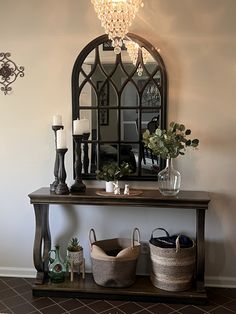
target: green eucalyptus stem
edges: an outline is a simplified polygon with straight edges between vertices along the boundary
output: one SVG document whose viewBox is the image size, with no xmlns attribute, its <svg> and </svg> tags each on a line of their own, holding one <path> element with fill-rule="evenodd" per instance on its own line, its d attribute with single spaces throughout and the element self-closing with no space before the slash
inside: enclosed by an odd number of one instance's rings
<svg viewBox="0 0 236 314">
<path fill-rule="evenodd" d="M 199 144 L 199 139 L 190 139 L 189 136 L 191 133 L 191 129 L 186 129 L 184 125 L 172 121 L 169 125 L 169 129 L 165 130 L 158 128 L 151 134 L 147 129 L 143 135 L 143 139 L 144 145 L 152 151 L 154 155 L 159 156 L 164 159 L 171 158 L 175 158 L 180 155 L 184 155 L 186 150 L 188 147 L 197 148 Z"/>
</svg>

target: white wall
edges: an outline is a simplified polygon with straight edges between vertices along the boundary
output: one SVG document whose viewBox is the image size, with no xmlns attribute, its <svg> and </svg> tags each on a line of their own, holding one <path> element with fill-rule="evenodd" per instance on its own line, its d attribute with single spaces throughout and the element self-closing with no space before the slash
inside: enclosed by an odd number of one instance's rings
<svg viewBox="0 0 236 314">
<path fill-rule="evenodd" d="M 51 129 L 52 116 L 56 113 L 62 114 L 70 150 L 65 158 L 69 185 L 72 180 L 71 95 L 71 75 L 73 63 L 81 50 L 90 40 L 103 33 L 89 0 L 69 0 L 65 1 L 49 0 L 0 0 L 0 38 L 1 52 L 11 52 L 13 61 L 25 67 L 25 77 L 17 79 L 13 86 L 13 94 L 6 96 L 0 92 L 0 142 L 1 146 L 0 163 L 1 178 L 0 187 L 0 275 L 33 275 L 32 251 L 34 232 L 34 213 L 27 194 L 42 186 L 48 186 L 53 181 L 54 141 Z M 234 15 L 236 8 L 236 0 L 148 0 L 132 26 L 131 31 L 145 38 L 161 49 L 161 54 L 166 64 L 169 78 L 169 119 L 185 123 L 200 140 L 200 149 L 196 152 L 190 152 L 185 156 L 178 159 L 177 163 L 183 177 L 183 189 L 209 191 L 212 199 L 206 219 L 206 278 L 208 284 L 236 285 L 236 232 L 235 223 L 236 219 L 235 164 L 236 147 L 235 143 L 236 131 L 235 105 L 236 93 L 235 85 L 236 77 L 236 24 Z M 53 244 L 58 243 L 62 245 L 64 253 L 66 243 L 71 236 L 78 234 L 86 251 L 87 268 L 89 268 L 88 231 L 91 226 L 96 228 L 98 237 L 129 236 L 131 228 L 136 225 L 141 229 L 142 240 L 148 240 L 152 229 L 157 226 L 167 227 L 170 232 L 185 232 L 193 236 L 195 229 L 194 212 L 135 208 L 108 208 L 85 206 L 52 206 L 50 214 Z M 153 187 L 153 183 L 142 183 L 146 188 Z"/>
</svg>

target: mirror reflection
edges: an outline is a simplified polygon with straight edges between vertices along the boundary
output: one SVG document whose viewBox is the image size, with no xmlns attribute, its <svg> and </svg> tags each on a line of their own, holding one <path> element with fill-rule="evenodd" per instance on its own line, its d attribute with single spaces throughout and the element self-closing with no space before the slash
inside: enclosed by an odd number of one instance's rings
<svg viewBox="0 0 236 314">
<path fill-rule="evenodd" d="M 158 52 L 146 41 L 135 35 L 130 35 L 119 55 L 114 54 L 113 49 L 105 34 L 99 37 L 86 46 L 77 59 L 74 66 L 72 77 L 72 100 L 73 120 L 87 118 L 90 122 L 90 135 L 88 141 L 88 150 L 89 166 L 82 170 L 84 179 L 95 178 L 95 171 L 107 163 L 114 161 L 118 163 L 129 162 L 132 172 L 130 179 L 155 179 L 157 172 L 163 167 L 161 159 L 152 155 L 142 142 L 142 134 L 147 128 L 153 133 L 158 126 L 165 127 L 166 119 L 166 94 L 167 84 L 164 64 Z"/>
</svg>

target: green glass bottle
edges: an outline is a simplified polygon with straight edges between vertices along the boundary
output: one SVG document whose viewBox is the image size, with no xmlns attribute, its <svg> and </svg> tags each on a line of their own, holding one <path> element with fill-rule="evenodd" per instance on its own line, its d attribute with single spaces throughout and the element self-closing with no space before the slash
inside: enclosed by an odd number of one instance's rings
<svg viewBox="0 0 236 314">
<path fill-rule="evenodd" d="M 59 283 L 64 281 L 65 279 L 66 270 L 66 266 L 64 262 L 62 260 L 60 255 L 59 246 L 55 246 L 55 250 L 50 250 L 49 253 L 49 275 L 52 283 Z M 53 259 L 52 254 L 54 254 L 54 258 Z"/>
</svg>

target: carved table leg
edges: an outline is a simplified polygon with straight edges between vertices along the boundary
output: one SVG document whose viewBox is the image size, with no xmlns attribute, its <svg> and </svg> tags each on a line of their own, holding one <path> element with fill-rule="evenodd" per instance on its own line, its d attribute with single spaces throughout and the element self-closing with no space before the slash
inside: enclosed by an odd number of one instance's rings
<svg viewBox="0 0 236 314">
<path fill-rule="evenodd" d="M 43 284 L 43 283 L 48 271 L 48 253 L 51 248 L 51 238 L 49 224 L 49 204 L 34 204 L 35 218 L 36 224 L 34 244 L 34 250 L 33 254 L 35 269 L 36 267 L 37 273 L 36 284 Z"/>
<path fill-rule="evenodd" d="M 196 232 L 197 256 L 196 275 L 197 291 L 201 292 L 205 290 L 204 286 L 204 282 L 205 262 L 205 242 L 204 238 L 205 230 L 205 210 L 203 209 L 197 209 L 196 214 Z"/>
</svg>

